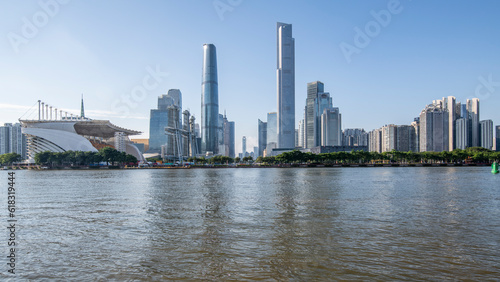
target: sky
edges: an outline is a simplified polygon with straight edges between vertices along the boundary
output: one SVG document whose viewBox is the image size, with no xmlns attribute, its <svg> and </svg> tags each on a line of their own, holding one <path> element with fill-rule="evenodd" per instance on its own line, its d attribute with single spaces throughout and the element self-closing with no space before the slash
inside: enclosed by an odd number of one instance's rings
<svg viewBox="0 0 500 282">
<path fill-rule="evenodd" d="M 257 145 L 258 119 L 266 121 L 268 112 L 276 112 L 276 22 L 292 23 L 295 42 L 295 98 L 296 126 L 303 117 L 307 83 L 320 80 L 333 98 L 334 106 L 340 108 L 343 128 L 362 128 L 369 131 L 387 124 L 410 124 L 426 105 L 445 96 L 455 96 L 459 102 L 475 97 L 480 99 L 480 119 L 493 119 L 494 126 L 500 124 L 500 30 L 500 1 L 478 1 L 382 0 L 370 1 L 216 0 L 140 1 L 118 0 L 60 0 L 18 1 L 0 0 L 0 124 L 17 122 L 19 118 L 36 118 L 35 106 L 38 100 L 79 115 L 81 94 L 85 100 L 86 116 L 95 119 L 107 119 L 119 126 L 142 131 L 143 135 L 132 138 L 148 138 L 150 109 L 156 108 L 158 96 L 167 93 L 168 89 L 181 89 L 184 109 L 189 109 L 200 122 L 201 97 L 202 45 L 210 42 L 217 47 L 220 112 L 236 123 L 236 152 L 241 152 L 241 138 L 246 135 L 248 151 Z"/>
</svg>

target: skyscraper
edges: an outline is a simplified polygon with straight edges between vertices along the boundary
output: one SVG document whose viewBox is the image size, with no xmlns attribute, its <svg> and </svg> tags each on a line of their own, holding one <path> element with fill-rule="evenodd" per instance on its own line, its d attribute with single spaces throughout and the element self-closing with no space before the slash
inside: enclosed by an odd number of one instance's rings
<svg viewBox="0 0 500 282">
<path fill-rule="evenodd" d="M 305 120 L 303 119 L 299 121 L 298 130 L 298 147 L 304 147 L 304 131 L 305 125 L 304 127 Z"/>
<path fill-rule="evenodd" d="M 150 114 L 150 126 L 149 149 L 152 152 L 160 152 L 162 146 L 167 144 L 170 137 L 165 132 L 165 128 L 169 125 L 168 112 L 168 108 L 171 106 L 175 106 L 179 108 L 178 120 L 172 122 L 180 126 L 182 102 L 180 90 L 176 89 L 170 89 L 167 94 L 161 95 L 158 99 L 158 104 L 157 109 L 151 109 Z"/>
<path fill-rule="evenodd" d="M 276 112 L 272 112 L 267 114 L 267 141 L 266 150 L 267 156 L 270 156 L 272 152 L 272 149 L 277 148 L 277 114 Z"/>
<path fill-rule="evenodd" d="M 246 147 L 246 138 L 244 135 L 242 138 L 242 157 L 246 157 L 246 152 L 247 154 Z"/>
<path fill-rule="evenodd" d="M 307 94 L 305 112 L 305 127 L 304 131 L 305 137 L 304 144 L 306 148 L 311 148 L 322 145 L 322 139 L 323 141 L 322 132 L 321 117 L 326 109 L 333 110 L 333 103 L 329 93 L 324 91 L 324 84 L 318 80 L 307 84 Z"/>
<path fill-rule="evenodd" d="M 471 121 L 471 146 L 473 147 L 477 147 L 481 145 L 480 140 L 480 120 L 479 103 L 479 99 L 477 98 L 472 98 L 471 100 L 467 99 L 467 110 L 469 114 Z"/>
<path fill-rule="evenodd" d="M 217 62 L 216 53 L 216 47 L 212 44 L 203 44 L 203 58 L 202 81 L 201 110 L 201 139 L 202 153 L 211 152 L 214 154 L 218 154 L 218 139 L 219 117 L 218 94 Z"/>
<path fill-rule="evenodd" d="M 481 147 L 491 150 L 493 146 L 493 121 L 491 120 L 482 120 L 484 121 L 480 121 L 480 125 Z"/>
<path fill-rule="evenodd" d="M 292 25 L 278 22 L 277 25 L 277 103 L 278 113 L 277 118 L 278 148 L 295 148 L 295 82 L 294 39 L 292 36 Z"/>
<path fill-rule="evenodd" d="M 229 121 L 229 157 L 234 158 L 235 156 L 235 122 L 233 121 Z"/>
<path fill-rule="evenodd" d="M 496 143 L 496 151 L 500 151 L 500 126 L 496 126 L 495 128 L 496 134 L 495 133 L 496 137 L 495 135 Z"/>
<path fill-rule="evenodd" d="M 224 133 L 224 115 L 220 114 L 218 116 L 218 153 L 221 155 L 225 155 Z"/>
<path fill-rule="evenodd" d="M 468 147 L 470 142 L 469 137 L 469 130 L 470 121 L 469 119 L 465 117 L 466 118 L 458 118 L 455 122 L 455 131 L 456 149 L 460 149 L 464 150 Z"/>
<path fill-rule="evenodd" d="M 321 116 L 321 146 L 341 146 L 342 144 L 341 115 L 338 108 L 326 108 Z"/>
<path fill-rule="evenodd" d="M 264 122 L 259 119 L 258 122 L 258 153 L 257 157 L 259 156 L 263 156 L 263 153 L 267 145 L 267 122 Z"/>
<path fill-rule="evenodd" d="M 310 148 L 315 147 L 320 145 L 320 133 L 319 116 L 324 113 L 319 111 L 317 107 L 317 100 L 319 93 L 324 93 L 324 85 L 321 81 L 316 81 L 307 84 L 307 96 L 306 100 L 305 121 L 305 146 L 303 147 Z"/>
<path fill-rule="evenodd" d="M 443 107 L 442 103 L 435 103 L 429 105 L 420 113 L 420 152 L 432 151 L 439 152 L 449 150 L 449 120 L 448 122 L 449 115 L 448 110 Z"/>
<path fill-rule="evenodd" d="M 449 125 L 448 126 L 449 134 L 448 132 L 449 140 L 449 151 L 454 151 L 452 150 L 456 148 L 455 135 L 456 127 L 455 129 L 456 124 L 455 122 L 457 117 L 456 112 L 456 101 L 455 97 L 451 96 L 447 96 L 449 97 L 443 98 L 444 105 L 448 112 L 449 117 L 448 118 Z"/>
</svg>

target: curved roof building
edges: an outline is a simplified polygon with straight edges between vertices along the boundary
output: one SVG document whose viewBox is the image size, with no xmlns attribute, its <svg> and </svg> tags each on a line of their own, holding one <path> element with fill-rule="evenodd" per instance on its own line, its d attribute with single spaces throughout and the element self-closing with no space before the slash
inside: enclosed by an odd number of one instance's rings
<svg viewBox="0 0 500 282">
<path fill-rule="evenodd" d="M 103 147 L 112 147 L 118 150 L 134 156 L 140 161 L 146 161 L 138 148 L 131 143 L 128 136 L 140 134 L 142 132 L 119 127 L 106 120 L 93 120 L 83 117 L 68 117 L 59 119 L 52 119 L 52 112 L 49 119 L 45 119 L 49 114 L 44 112 L 42 103 L 42 113 L 38 120 L 20 120 L 22 128 L 22 133 L 26 134 L 27 138 L 27 155 L 32 163 L 36 153 L 47 151 L 55 152 L 76 151 L 89 151 L 96 152 Z"/>
</svg>

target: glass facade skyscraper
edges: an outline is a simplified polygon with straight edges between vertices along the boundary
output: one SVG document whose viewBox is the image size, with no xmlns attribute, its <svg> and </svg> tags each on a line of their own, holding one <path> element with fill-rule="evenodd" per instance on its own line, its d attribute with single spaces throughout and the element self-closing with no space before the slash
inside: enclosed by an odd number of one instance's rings
<svg viewBox="0 0 500 282">
<path fill-rule="evenodd" d="M 235 122 L 233 121 L 229 121 L 229 157 L 234 158 L 235 156 Z"/>
<path fill-rule="evenodd" d="M 211 152 L 217 154 L 219 145 L 218 140 L 219 118 L 218 91 L 217 65 L 216 50 L 214 44 L 203 44 L 203 58 L 202 81 L 201 108 L 201 149 L 202 153 Z"/>
<path fill-rule="evenodd" d="M 266 137 L 267 141 L 266 150 L 267 152 L 267 156 L 270 156 L 272 152 L 272 149 L 277 148 L 277 114 L 276 112 L 272 112 L 267 114 L 267 135 Z"/>
<path fill-rule="evenodd" d="M 278 140 L 278 148 L 295 148 L 295 82 L 294 39 L 292 36 L 292 25 L 278 22 L 277 25 L 277 96 L 278 120 L 277 124 Z"/>
<path fill-rule="evenodd" d="M 162 146 L 167 144 L 170 136 L 167 135 L 165 131 L 165 127 L 167 127 L 169 123 L 168 114 L 168 108 L 171 106 L 175 106 L 179 108 L 179 112 L 181 112 L 182 104 L 182 96 L 180 90 L 176 89 L 170 89 L 167 94 L 163 95 L 158 98 L 158 104 L 157 109 L 151 109 L 150 114 L 150 127 L 149 150 L 151 152 L 160 152 Z M 178 114 L 179 120 L 175 122 L 180 125 L 181 116 L 182 115 Z"/>
<path fill-rule="evenodd" d="M 495 129 L 496 134 L 495 132 L 496 137 L 495 135 L 496 147 L 496 151 L 500 151 L 500 126 L 496 126 Z"/>
<path fill-rule="evenodd" d="M 267 122 L 264 122 L 259 119 L 258 122 L 258 155 L 255 157 L 262 156 L 263 156 L 263 153 L 266 148 L 267 144 Z"/>
</svg>

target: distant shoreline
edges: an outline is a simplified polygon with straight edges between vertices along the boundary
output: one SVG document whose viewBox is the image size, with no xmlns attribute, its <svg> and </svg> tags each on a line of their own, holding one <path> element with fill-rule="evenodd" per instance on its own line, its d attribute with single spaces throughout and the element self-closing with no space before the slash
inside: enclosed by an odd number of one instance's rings
<svg viewBox="0 0 500 282">
<path fill-rule="evenodd" d="M 93 167 L 85 166 L 77 167 L 79 166 L 67 167 L 43 167 L 39 166 L 25 167 L 20 166 L 8 167 L 2 167 L 1 170 L 113 170 L 136 169 L 140 170 L 145 169 L 206 169 L 215 168 L 219 169 L 230 168 L 326 168 L 357 168 L 361 167 L 365 168 L 382 167 L 458 167 L 491 166 L 491 164 L 485 163 L 479 163 L 477 164 L 473 163 L 465 164 L 443 163 L 435 163 L 431 164 L 427 163 L 412 163 L 408 164 L 292 164 L 270 165 L 199 165 L 177 166 L 165 166 L 143 167 L 130 167 L 108 166 Z"/>
</svg>

